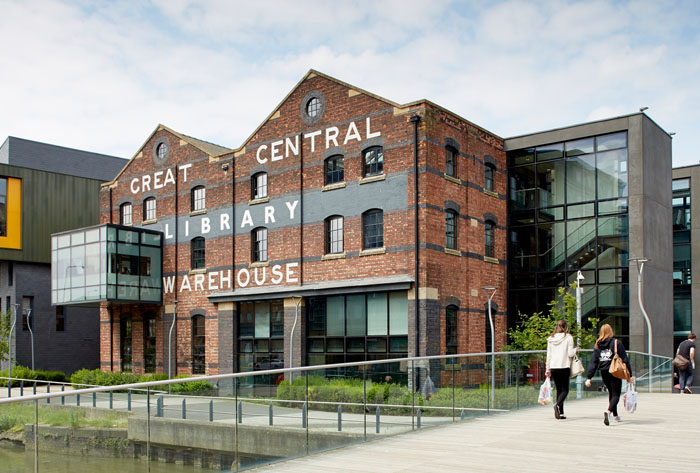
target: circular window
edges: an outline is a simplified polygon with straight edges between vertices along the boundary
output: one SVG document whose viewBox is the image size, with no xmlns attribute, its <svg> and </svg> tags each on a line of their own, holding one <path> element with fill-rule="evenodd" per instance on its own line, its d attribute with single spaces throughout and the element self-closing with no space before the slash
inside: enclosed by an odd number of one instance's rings
<svg viewBox="0 0 700 473">
<path fill-rule="evenodd" d="M 321 107 L 321 102 L 317 97 L 313 97 L 307 102 L 306 109 L 307 113 L 309 117 L 313 118 L 317 117 L 320 113 Z"/>
<path fill-rule="evenodd" d="M 167 147 L 166 143 L 160 143 L 157 147 L 157 156 L 159 160 L 165 160 L 165 159 L 167 155 Z"/>
<path fill-rule="evenodd" d="M 161 138 L 155 143 L 153 147 L 153 159 L 156 165 L 160 165 L 164 164 L 169 156 L 169 147 L 168 143 L 165 138 Z"/>
</svg>

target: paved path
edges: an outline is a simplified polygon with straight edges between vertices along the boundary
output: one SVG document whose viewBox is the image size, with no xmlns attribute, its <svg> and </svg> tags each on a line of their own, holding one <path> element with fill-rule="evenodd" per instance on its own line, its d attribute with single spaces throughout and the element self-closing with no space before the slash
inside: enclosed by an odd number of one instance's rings
<svg viewBox="0 0 700 473">
<path fill-rule="evenodd" d="M 629 414 L 620 406 L 623 422 L 606 427 L 602 421 L 607 400 L 599 398 L 568 402 L 566 406 L 567 419 L 556 421 L 551 407 L 536 407 L 391 437 L 276 464 L 253 471 L 321 473 L 332 471 L 357 472 L 439 472 L 444 473 L 460 471 L 489 472 L 530 472 L 555 471 L 578 472 L 606 471 L 649 472 L 676 472 L 697 471 L 700 465 L 697 455 L 679 450 L 678 444 L 694 444 L 700 436 L 700 395 L 682 395 L 639 393 L 639 404 L 636 414 Z"/>
</svg>

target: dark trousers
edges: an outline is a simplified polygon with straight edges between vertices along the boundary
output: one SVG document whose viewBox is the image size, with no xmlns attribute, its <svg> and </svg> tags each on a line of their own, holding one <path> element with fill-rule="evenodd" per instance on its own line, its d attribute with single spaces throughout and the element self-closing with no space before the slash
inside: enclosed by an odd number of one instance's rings
<svg viewBox="0 0 700 473">
<path fill-rule="evenodd" d="M 609 405 L 608 409 L 614 416 L 618 415 L 617 407 L 620 398 L 622 386 L 622 380 L 611 375 L 608 370 L 600 370 L 601 375 L 604 383 L 609 393 Z"/>
<path fill-rule="evenodd" d="M 569 380 L 570 368 L 557 368 L 555 369 L 550 369 L 551 375 L 555 385 L 557 394 L 556 401 L 556 405 L 559 406 L 559 411 L 562 415 L 564 412 L 564 402 L 569 392 Z"/>
<path fill-rule="evenodd" d="M 691 387 L 693 382 L 693 370 L 692 363 L 689 363 L 685 370 L 679 370 L 679 383 L 681 392 L 686 387 Z"/>
</svg>

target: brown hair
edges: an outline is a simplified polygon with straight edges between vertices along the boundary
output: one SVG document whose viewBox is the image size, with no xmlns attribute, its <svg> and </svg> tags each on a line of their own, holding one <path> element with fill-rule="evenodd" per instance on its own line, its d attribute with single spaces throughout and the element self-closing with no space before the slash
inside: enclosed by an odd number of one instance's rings
<svg viewBox="0 0 700 473">
<path fill-rule="evenodd" d="M 555 328 L 551 336 L 552 337 L 557 333 L 565 333 L 565 335 L 568 331 L 568 325 L 566 321 L 562 319 L 558 320 Z"/>
<path fill-rule="evenodd" d="M 689 340 L 694 340 L 696 339 L 696 335 L 695 334 L 691 332 L 688 337 Z"/>
<path fill-rule="evenodd" d="M 613 337 L 614 335 L 612 327 L 608 324 L 604 324 L 600 327 L 599 336 L 597 339 L 595 344 L 595 348 L 599 348 L 599 342 Z"/>
</svg>

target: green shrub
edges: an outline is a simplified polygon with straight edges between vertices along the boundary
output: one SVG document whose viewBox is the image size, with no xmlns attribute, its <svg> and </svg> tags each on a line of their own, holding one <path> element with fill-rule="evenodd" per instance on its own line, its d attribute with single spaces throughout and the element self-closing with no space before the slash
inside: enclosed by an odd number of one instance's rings
<svg viewBox="0 0 700 473">
<path fill-rule="evenodd" d="M 16 387 L 20 385 L 20 379 L 35 381 L 41 381 L 64 382 L 67 380 L 65 373 L 58 371 L 52 371 L 32 370 L 29 368 L 22 366 L 17 366 L 12 368 L 12 385 Z M 2 370 L 0 373 L 0 377 L 4 378 L 8 378 L 9 376 L 8 370 Z M 7 387 L 8 379 L 0 379 L 0 386 Z M 25 385 L 29 383 L 26 380 Z"/>
<path fill-rule="evenodd" d="M 170 392 L 178 394 L 208 394 L 214 389 L 213 385 L 205 381 L 191 381 L 189 382 L 175 383 L 170 385 Z M 175 379 L 180 379 L 189 377 L 189 375 L 178 375 Z M 166 389 L 165 385 L 161 388 Z"/>
</svg>

